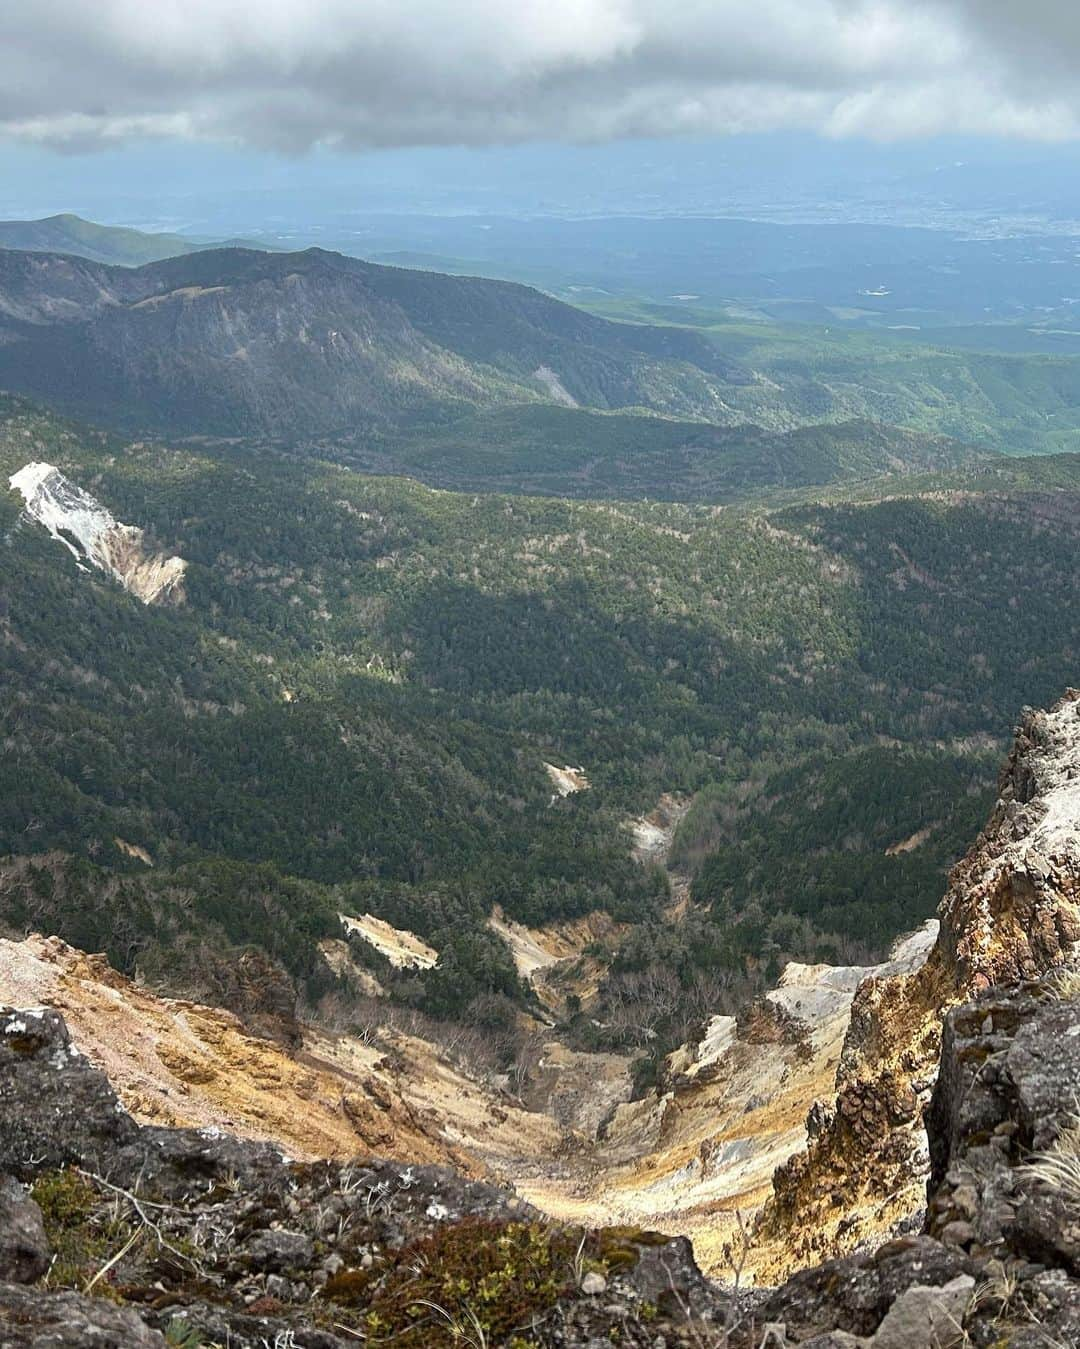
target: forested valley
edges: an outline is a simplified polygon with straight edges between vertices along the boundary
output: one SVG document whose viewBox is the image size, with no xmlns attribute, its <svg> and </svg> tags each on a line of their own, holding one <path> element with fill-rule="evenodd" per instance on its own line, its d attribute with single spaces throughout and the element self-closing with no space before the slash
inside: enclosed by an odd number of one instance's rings
<svg viewBox="0 0 1080 1349">
<path fill-rule="evenodd" d="M 182 606 L 145 606 L 106 577 L 83 569 L 5 493 L 1 496 L 0 645 L 4 689 L 0 852 L 8 855 L 0 918 L 11 932 L 43 927 L 169 987 L 200 988 L 228 950 L 261 947 L 314 1006 L 336 985 L 318 944 L 341 933 L 339 915 L 369 913 L 430 940 L 441 956 L 431 971 L 394 972 L 361 940 L 352 943 L 403 1004 L 431 1016 L 509 1023 L 530 997 L 502 940 L 486 925 L 493 908 L 534 928 L 603 910 L 626 936 L 598 952 L 613 1001 L 660 969 L 682 989 L 656 1033 L 661 1045 L 684 1032 L 704 976 L 737 998 L 773 977 L 787 958 L 849 962 L 881 955 L 892 938 L 933 913 L 947 870 L 984 815 L 1001 749 L 1021 704 L 1048 700 L 1073 677 L 1078 642 L 1075 574 L 1080 460 L 1066 456 L 1010 461 L 1006 471 L 916 479 L 719 506 L 450 493 L 242 444 L 128 442 L 7 397 L 0 408 L 0 472 L 45 459 L 189 565 Z M 629 823 L 667 794 L 687 805 L 666 868 L 634 857 Z M 565 796 L 554 794 L 545 764 L 581 766 L 590 787 Z M 577 1014 L 577 1035 L 591 1044 L 626 1038 L 597 1018 Z M 674 874 L 690 888 L 685 922 L 666 921 Z"/>
</svg>

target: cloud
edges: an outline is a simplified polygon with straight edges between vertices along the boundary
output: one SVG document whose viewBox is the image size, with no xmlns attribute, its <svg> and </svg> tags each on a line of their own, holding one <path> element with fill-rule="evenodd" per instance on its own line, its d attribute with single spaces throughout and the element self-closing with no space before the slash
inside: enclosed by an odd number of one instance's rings
<svg viewBox="0 0 1080 1349">
<path fill-rule="evenodd" d="M 0 138 L 80 150 L 147 136 L 209 139 L 298 152 L 317 144 L 354 148 L 385 145 L 513 142 L 534 139 L 600 140 L 630 136 L 798 128 L 887 139 L 949 131 L 1060 138 L 1080 133 L 1080 7 L 1072 0 L 1026 0 L 1020 18 L 1016 0 L 94 0 L 4 0 L 0 12 Z"/>
</svg>

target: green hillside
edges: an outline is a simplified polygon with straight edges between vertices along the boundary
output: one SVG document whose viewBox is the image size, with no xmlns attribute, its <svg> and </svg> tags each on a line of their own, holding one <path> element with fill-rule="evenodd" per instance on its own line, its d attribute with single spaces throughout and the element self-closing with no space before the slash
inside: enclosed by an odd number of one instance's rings
<svg viewBox="0 0 1080 1349">
<path fill-rule="evenodd" d="M 275 246 L 247 240 L 208 241 L 164 232 L 150 232 L 127 227 L 100 225 L 70 212 L 35 220 L 0 220 L 0 248 L 70 255 L 105 264 L 133 267 L 226 245 L 239 245 L 249 248 L 268 248 L 276 252 Z"/>
<path fill-rule="evenodd" d="M 941 437 L 866 422 L 824 423 L 779 433 L 753 425 L 722 427 L 653 416 L 562 408 L 538 403 L 473 412 L 442 425 L 413 427 L 406 433 L 378 433 L 317 443 L 316 450 L 369 472 L 405 473 L 433 486 L 464 490 L 523 492 L 578 498 L 648 498 L 673 501 L 720 502 L 738 500 L 778 488 L 795 489 L 874 478 L 966 468 L 993 456 Z"/>
<path fill-rule="evenodd" d="M 0 220 L 0 247 L 37 252 L 51 252 L 78 256 L 102 263 L 135 266 L 195 251 L 199 245 L 179 235 L 150 233 L 130 228 L 99 225 L 68 212 L 38 220 Z"/>
<path fill-rule="evenodd" d="M 665 876 L 631 860 L 625 822 L 667 792 L 700 794 L 678 843 L 701 899 L 721 921 L 685 958 L 746 972 L 766 952 L 814 958 L 878 951 L 896 932 L 934 909 L 948 863 L 985 805 L 998 750 L 1023 702 L 1045 702 L 1076 677 L 1080 459 L 1018 461 L 1012 479 L 981 472 L 904 497 L 890 479 L 879 498 L 748 509 L 452 493 L 237 447 L 195 450 L 124 444 L 6 398 L 0 418 L 0 474 L 44 458 L 190 564 L 185 607 L 149 609 L 74 559 L 0 491 L 0 674 L 4 687 L 0 852 L 31 859 L 33 872 L 5 890 L 0 919 L 16 932 L 38 924 L 189 989 L 232 944 L 260 943 L 315 995 L 331 980 L 316 947 L 342 912 L 370 911 L 418 930 L 446 954 L 439 968 L 398 991 L 430 1011 L 458 1013 L 478 995 L 519 996 L 506 950 L 482 925 L 495 902 L 529 924 L 604 909 L 647 929 L 668 896 Z M 544 763 L 583 765 L 592 789 L 553 803 Z M 885 857 L 885 848 L 930 824 L 927 848 Z M 761 864 L 797 837 L 802 859 L 766 873 Z M 119 841 L 148 850 L 154 871 L 129 857 Z"/>
<path fill-rule="evenodd" d="M 1075 450 L 1080 442 L 1080 355 L 994 351 L 989 328 L 985 351 L 970 337 L 968 349 L 950 349 L 935 332 L 852 332 L 836 327 L 737 321 L 718 311 L 632 302 L 590 304 L 593 311 L 615 319 L 696 328 L 714 340 L 736 365 L 755 372 L 754 382 L 725 391 L 725 401 L 751 422 L 779 430 L 809 423 L 871 420 L 1010 454 L 1056 453 Z"/>
</svg>

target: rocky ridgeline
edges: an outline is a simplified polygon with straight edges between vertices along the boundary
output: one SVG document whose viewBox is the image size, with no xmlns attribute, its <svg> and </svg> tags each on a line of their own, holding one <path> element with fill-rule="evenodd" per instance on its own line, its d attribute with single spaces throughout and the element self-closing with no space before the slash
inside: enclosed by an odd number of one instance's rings
<svg viewBox="0 0 1080 1349">
<path fill-rule="evenodd" d="M 917 1219 L 925 1201 L 927 1169 L 925 1115 L 938 1069 L 944 1011 L 986 989 L 1037 976 L 1080 955 L 1080 693 L 1072 690 L 1050 712 L 1025 710 L 999 784 L 999 797 L 985 830 L 955 870 L 939 910 L 940 934 L 922 969 L 900 977 L 867 980 L 856 993 L 837 1077 L 835 1100 L 815 1104 L 807 1120 L 808 1148 L 779 1170 L 760 1230 L 760 1240 L 771 1247 L 776 1277 L 818 1259 L 851 1251 Z M 1080 1077 L 1062 1084 L 1069 1097 L 1080 1097 Z"/>
</svg>

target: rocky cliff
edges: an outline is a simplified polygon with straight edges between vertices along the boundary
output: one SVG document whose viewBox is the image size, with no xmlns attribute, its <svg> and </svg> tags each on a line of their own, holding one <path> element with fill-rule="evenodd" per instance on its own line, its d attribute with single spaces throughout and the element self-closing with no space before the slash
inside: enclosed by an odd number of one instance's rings
<svg viewBox="0 0 1080 1349">
<path fill-rule="evenodd" d="M 928 1162 L 924 1123 L 937 1072 L 944 1014 L 950 1006 L 989 988 L 1032 977 L 1074 959 L 1080 947 L 1080 693 L 1071 690 L 1051 711 L 1025 710 L 999 784 L 999 797 L 985 830 L 953 872 L 940 911 L 940 934 L 924 966 L 910 975 L 867 980 L 857 992 L 837 1074 L 835 1099 L 816 1103 L 807 1120 L 808 1149 L 779 1170 L 761 1233 L 765 1269 L 781 1274 L 816 1257 L 848 1251 L 915 1219 L 924 1202 Z M 1072 1095 L 1080 1095 L 1079 1077 L 1071 1085 Z"/>
</svg>

